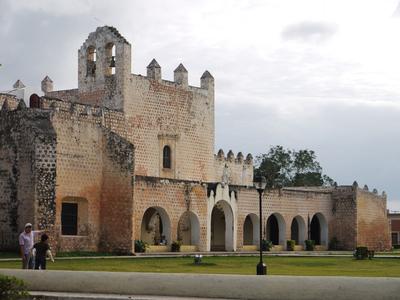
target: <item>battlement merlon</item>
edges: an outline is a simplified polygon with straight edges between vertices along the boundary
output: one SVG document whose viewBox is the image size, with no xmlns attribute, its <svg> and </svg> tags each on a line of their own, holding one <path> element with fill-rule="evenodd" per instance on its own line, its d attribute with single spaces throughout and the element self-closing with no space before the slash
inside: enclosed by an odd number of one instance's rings
<svg viewBox="0 0 400 300">
<path fill-rule="evenodd" d="M 253 158 L 251 154 L 247 154 L 246 159 L 244 159 L 244 156 L 241 151 L 237 153 L 236 158 L 232 150 L 229 150 L 227 154 L 227 156 L 225 156 L 224 152 L 221 148 L 215 156 L 214 154 L 215 160 L 223 162 L 234 162 L 236 163 L 249 165 L 253 166 Z"/>
<path fill-rule="evenodd" d="M 174 81 L 164 80 L 162 78 L 161 66 L 159 64 L 156 59 L 153 59 L 147 67 L 147 78 L 166 85 L 170 85 L 172 84 L 181 88 L 186 89 L 198 90 L 199 89 L 210 90 L 214 93 L 214 77 L 210 73 L 207 69 L 202 75 L 200 79 L 200 87 L 194 86 L 190 86 L 188 83 L 188 72 L 182 63 L 174 70 Z M 137 76 L 142 76 L 140 75 L 131 74 Z"/>
<path fill-rule="evenodd" d="M 214 157 L 215 172 L 216 176 L 215 181 L 218 182 L 222 182 L 235 185 L 246 186 L 252 186 L 253 182 L 253 158 L 251 154 L 248 154 L 245 159 L 241 151 L 237 153 L 236 158 L 232 150 L 229 150 L 226 156 L 221 148 Z"/>
</svg>

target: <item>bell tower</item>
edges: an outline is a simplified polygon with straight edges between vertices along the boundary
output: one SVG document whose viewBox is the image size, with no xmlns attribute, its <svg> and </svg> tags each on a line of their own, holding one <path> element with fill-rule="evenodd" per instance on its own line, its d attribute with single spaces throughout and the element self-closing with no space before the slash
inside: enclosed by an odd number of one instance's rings
<svg viewBox="0 0 400 300">
<path fill-rule="evenodd" d="M 106 26 L 96 28 L 96 32 L 92 32 L 78 51 L 78 78 L 79 102 L 102 106 L 112 109 L 123 110 L 123 92 L 131 73 L 131 45 L 114 27 Z"/>
</svg>

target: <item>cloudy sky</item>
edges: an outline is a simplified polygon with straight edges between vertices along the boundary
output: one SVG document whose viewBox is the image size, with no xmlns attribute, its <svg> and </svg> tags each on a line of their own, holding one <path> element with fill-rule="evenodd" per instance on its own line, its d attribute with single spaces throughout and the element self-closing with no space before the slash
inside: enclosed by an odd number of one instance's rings
<svg viewBox="0 0 400 300">
<path fill-rule="evenodd" d="M 131 42 L 133 50 L 133 73 L 145 74 L 147 65 L 153 57 L 159 61 L 165 79 L 173 79 L 173 70 L 182 62 L 188 68 L 190 85 L 199 85 L 199 79 L 204 70 L 209 70 L 216 79 L 216 149 L 250 152 L 256 155 L 277 144 L 296 149 L 306 148 L 315 150 L 325 172 L 340 184 L 351 184 L 355 179 L 359 183 L 388 193 L 388 207 L 393 210 L 400 210 L 400 21 L 400 9 L 398 0 L 307 0 L 211 1 L 157 0 L 136 1 L 72 0 L 59 1 L 49 0 L 0 0 L 0 64 L 0 90 L 8 90 L 18 77 L 28 86 L 38 86 L 46 74 L 54 80 L 56 90 L 77 87 L 77 50 L 90 32 L 105 24 L 115 26 Z"/>
</svg>

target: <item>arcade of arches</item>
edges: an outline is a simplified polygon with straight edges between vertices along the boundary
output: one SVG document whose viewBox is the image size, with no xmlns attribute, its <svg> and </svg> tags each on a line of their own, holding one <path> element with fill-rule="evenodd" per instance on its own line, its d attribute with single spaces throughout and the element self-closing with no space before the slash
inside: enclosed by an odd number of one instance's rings
<svg viewBox="0 0 400 300">
<path fill-rule="evenodd" d="M 232 251 L 233 247 L 233 215 L 231 207 L 224 201 L 219 201 L 213 208 L 211 215 L 211 230 L 210 251 Z M 142 219 L 141 228 L 141 239 L 150 245 L 166 245 L 171 243 L 171 224 L 170 219 L 165 209 L 158 207 L 150 207 L 145 212 Z M 180 217 L 177 226 L 177 239 L 184 245 L 189 245 L 198 246 L 200 242 L 200 226 L 198 217 L 192 211 L 186 211 Z M 263 235 L 275 245 L 280 245 L 285 246 L 286 242 L 286 225 L 285 220 L 281 214 L 277 213 L 273 213 L 267 219 Z M 316 245 L 327 245 L 328 230 L 325 218 L 321 213 L 317 213 L 311 218 L 309 233 L 310 239 L 314 240 Z M 259 220 L 257 215 L 253 214 L 248 214 L 243 223 L 243 246 L 259 245 Z M 303 217 L 298 215 L 293 218 L 290 227 L 290 239 L 294 240 L 297 245 L 303 245 L 307 235 L 307 227 Z"/>
</svg>

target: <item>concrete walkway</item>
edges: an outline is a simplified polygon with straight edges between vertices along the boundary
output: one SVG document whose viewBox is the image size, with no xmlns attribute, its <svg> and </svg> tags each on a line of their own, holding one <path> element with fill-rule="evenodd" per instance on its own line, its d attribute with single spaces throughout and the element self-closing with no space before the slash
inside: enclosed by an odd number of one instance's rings
<svg viewBox="0 0 400 300">
<path fill-rule="evenodd" d="M 168 300 L 228 300 L 230 299 L 214 298 L 202 298 L 184 297 L 180 297 L 172 296 L 174 297 L 162 296 L 134 295 L 124 295 L 102 294 L 78 293 L 52 292 L 46 292 L 30 291 L 30 294 L 33 299 L 50 300 L 94 300 L 92 299 L 101 300 L 161 300 L 159 299 Z"/>
<path fill-rule="evenodd" d="M 400 278 L 324 277 L 288 276 L 262 276 L 194 274 L 176 274 L 105 272 L 50 271 L 15 270 L 1 269 L 0 273 L 18 277 L 26 282 L 30 290 L 35 291 L 80 293 L 99 294 L 166 296 L 173 297 L 221 298 L 226 299 L 252 299 L 256 300 L 269 299 L 307 300 L 312 299 L 336 300 L 347 299 L 357 300 L 388 299 L 400 299 Z"/>
</svg>

